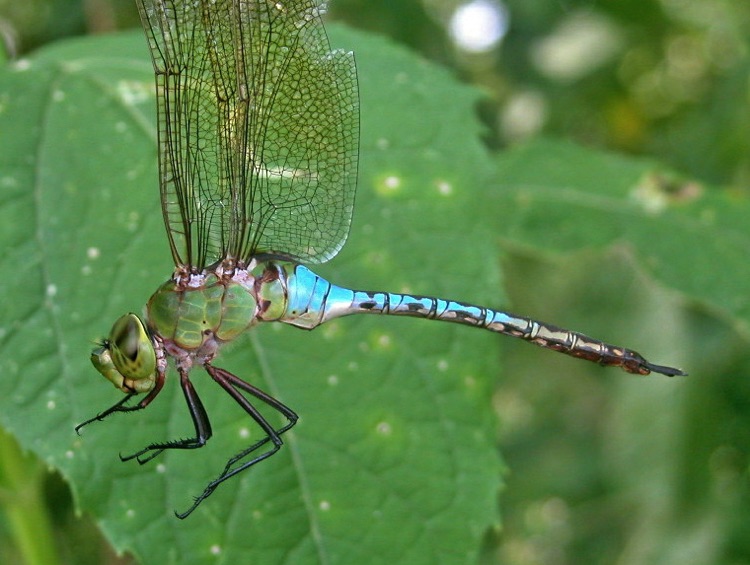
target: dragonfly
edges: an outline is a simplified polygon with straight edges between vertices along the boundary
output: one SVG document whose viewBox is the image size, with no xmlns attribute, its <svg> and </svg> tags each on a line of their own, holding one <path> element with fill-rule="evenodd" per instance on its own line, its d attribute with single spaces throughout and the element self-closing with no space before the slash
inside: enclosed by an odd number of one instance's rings
<svg viewBox="0 0 750 565">
<path fill-rule="evenodd" d="M 153 62 L 157 101 L 159 181 L 161 208 L 174 266 L 173 274 L 148 300 L 143 318 L 131 312 L 117 319 L 108 335 L 90 354 L 95 369 L 125 395 L 119 402 L 77 426 L 76 430 L 116 413 L 137 411 L 148 407 L 164 388 L 169 363 L 175 367 L 194 428 L 194 437 L 157 442 L 121 459 L 147 463 L 165 451 L 201 448 L 213 434 L 208 414 L 190 379 L 192 369 L 201 368 L 259 425 L 262 437 L 228 459 L 223 469 L 178 517 L 185 518 L 222 483 L 280 451 L 283 435 L 297 423 L 298 415 L 278 399 L 213 363 L 221 347 L 257 324 L 275 321 L 310 330 L 332 319 L 353 314 L 408 316 L 463 324 L 519 338 L 542 347 L 637 374 L 684 375 L 680 369 L 653 364 L 634 351 L 535 320 L 491 308 L 428 296 L 349 289 L 330 283 L 304 265 L 330 261 L 344 245 L 352 219 L 359 155 L 359 102 L 357 73 L 353 52 L 331 49 L 321 18 L 327 7 L 318 0 L 136 0 Z M 263 405 L 279 413 L 283 425 L 273 425 L 258 409 Z"/>
</svg>

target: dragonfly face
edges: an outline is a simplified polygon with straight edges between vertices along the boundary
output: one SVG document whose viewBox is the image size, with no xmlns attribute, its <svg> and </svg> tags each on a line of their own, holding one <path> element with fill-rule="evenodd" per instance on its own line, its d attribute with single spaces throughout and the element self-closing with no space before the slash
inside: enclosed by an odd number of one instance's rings
<svg viewBox="0 0 750 565">
<path fill-rule="evenodd" d="M 91 358 L 92 363 L 99 372 L 117 388 L 123 392 L 130 394 L 148 392 L 154 388 L 156 369 L 156 353 L 144 323 L 137 315 L 130 313 L 119 318 L 113 326 L 109 336 L 100 347 L 92 351 Z"/>
</svg>

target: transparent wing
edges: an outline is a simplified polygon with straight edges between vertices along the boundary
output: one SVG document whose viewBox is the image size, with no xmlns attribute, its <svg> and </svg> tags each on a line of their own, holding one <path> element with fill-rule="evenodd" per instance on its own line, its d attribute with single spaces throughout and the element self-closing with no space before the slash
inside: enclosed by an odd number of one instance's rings
<svg viewBox="0 0 750 565">
<path fill-rule="evenodd" d="M 320 17 L 324 4 L 318 1 L 210 0 L 137 0 L 153 59 L 157 84 L 161 203 L 175 265 L 200 269 L 227 256 L 245 262 L 258 252 L 279 254 L 312 262 L 324 262 L 335 255 L 346 240 L 351 219 L 357 175 L 359 113 L 356 69 L 352 53 L 331 50 Z"/>
</svg>

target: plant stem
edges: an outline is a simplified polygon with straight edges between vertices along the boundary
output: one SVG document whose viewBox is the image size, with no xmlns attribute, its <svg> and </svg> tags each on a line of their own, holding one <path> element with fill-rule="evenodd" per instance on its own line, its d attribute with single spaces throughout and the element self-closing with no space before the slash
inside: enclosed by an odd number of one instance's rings
<svg viewBox="0 0 750 565">
<path fill-rule="evenodd" d="M 17 548 L 26 565 L 55 565 L 59 563 L 48 513 L 43 500 L 42 485 L 44 469 L 40 461 L 31 454 L 24 454 L 13 437 L 0 427 L 0 503 L 7 517 L 8 524 Z"/>
</svg>

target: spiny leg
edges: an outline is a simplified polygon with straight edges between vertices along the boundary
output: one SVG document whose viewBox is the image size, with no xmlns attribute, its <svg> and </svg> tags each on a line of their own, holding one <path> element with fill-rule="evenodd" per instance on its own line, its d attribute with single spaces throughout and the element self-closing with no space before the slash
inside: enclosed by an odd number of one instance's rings
<svg viewBox="0 0 750 565">
<path fill-rule="evenodd" d="M 102 421 L 110 415 L 117 412 L 129 412 L 141 410 L 147 407 L 161 391 L 164 385 L 166 375 L 162 372 L 158 372 L 153 389 L 138 403 L 132 406 L 125 406 L 126 403 L 138 393 L 134 392 L 129 393 L 121 400 L 109 408 L 93 417 L 83 422 L 75 427 L 76 433 L 80 435 L 80 429 L 89 424 L 96 421 Z"/>
<path fill-rule="evenodd" d="M 200 399 L 191 382 L 187 371 L 180 369 L 180 384 L 186 400 L 195 429 L 195 437 L 152 444 L 129 456 L 119 456 L 123 462 L 136 458 L 141 465 L 147 463 L 166 449 L 194 449 L 203 447 L 212 434 L 210 422 L 206 411 Z"/>
<path fill-rule="evenodd" d="M 206 364 L 205 369 L 214 380 L 255 420 L 265 433 L 265 437 L 250 446 L 228 460 L 223 471 L 217 478 L 210 482 L 188 510 L 182 513 L 175 512 L 177 517 L 184 519 L 224 481 L 275 454 L 283 444 L 280 436 L 296 424 L 298 416 L 295 412 L 279 401 L 256 387 L 246 382 L 225 370 Z M 287 424 L 276 430 L 247 399 L 236 389 L 241 389 L 279 412 L 287 418 Z M 273 447 L 248 461 L 233 469 L 235 464 L 269 442 L 273 442 Z"/>
<path fill-rule="evenodd" d="M 267 434 L 265 438 L 261 439 L 257 443 L 242 451 L 230 459 L 224 469 L 224 473 L 228 472 L 232 465 L 243 458 L 256 449 L 269 441 L 275 436 L 280 436 L 294 426 L 298 419 L 298 415 L 292 410 L 272 396 L 223 369 L 207 365 L 206 369 L 213 378 L 238 401 L 242 407 L 256 419 L 253 413 L 258 411 L 243 397 L 235 392 L 237 387 L 260 400 L 286 417 L 288 423 L 278 429 L 272 429 L 264 418 L 265 424 L 258 422 Z"/>
</svg>

